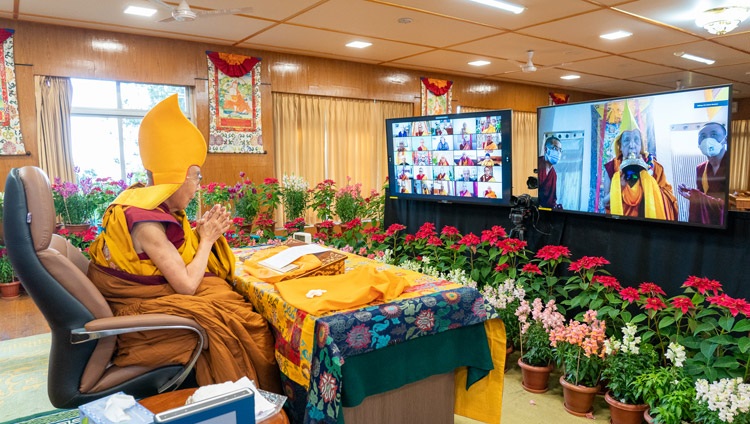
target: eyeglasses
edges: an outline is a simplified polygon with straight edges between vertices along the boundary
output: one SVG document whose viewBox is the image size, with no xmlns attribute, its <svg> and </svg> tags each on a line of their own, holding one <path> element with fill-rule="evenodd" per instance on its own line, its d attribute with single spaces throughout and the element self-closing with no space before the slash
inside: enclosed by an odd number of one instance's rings
<svg viewBox="0 0 750 424">
<path fill-rule="evenodd" d="M 562 147 L 557 146 L 553 145 L 550 145 L 548 148 L 552 150 L 559 151 L 557 152 L 562 152 Z"/>
<path fill-rule="evenodd" d="M 186 181 L 187 180 L 194 182 L 196 185 L 197 187 L 198 185 L 199 187 L 203 177 L 200 173 L 196 175 L 198 176 L 192 177 L 186 177 Z"/>
</svg>

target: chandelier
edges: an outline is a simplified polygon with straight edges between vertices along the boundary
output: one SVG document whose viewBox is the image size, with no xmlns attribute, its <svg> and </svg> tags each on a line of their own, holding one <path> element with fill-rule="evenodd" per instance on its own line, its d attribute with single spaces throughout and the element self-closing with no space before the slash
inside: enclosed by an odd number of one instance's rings
<svg viewBox="0 0 750 424">
<path fill-rule="evenodd" d="M 750 15 L 750 10 L 746 7 L 732 6 L 709 9 L 703 12 L 696 18 L 696 24 L 712 34 L 721 35 L 725 34 L 733 30 L 744 20 Z"/>
</svg>

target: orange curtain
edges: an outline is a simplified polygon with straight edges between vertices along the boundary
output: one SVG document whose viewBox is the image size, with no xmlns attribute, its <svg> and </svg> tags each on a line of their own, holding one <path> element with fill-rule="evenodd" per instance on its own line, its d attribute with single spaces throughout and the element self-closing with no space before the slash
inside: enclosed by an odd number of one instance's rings
<svg viewBox="0 0 750 424">
<path fill-rule="evenodd" d="M 730 192 L 750 190 L 750 120 L 734 120 L 731 126 L 731 138 L 729 146 L 730 152 L 730 173 L 729 188 Z"/>
</svg>

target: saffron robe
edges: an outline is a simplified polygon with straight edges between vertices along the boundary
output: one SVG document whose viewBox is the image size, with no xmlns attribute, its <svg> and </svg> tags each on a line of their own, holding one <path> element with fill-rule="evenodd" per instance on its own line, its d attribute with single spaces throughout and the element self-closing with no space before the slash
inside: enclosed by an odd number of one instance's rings
<svg viewBox="0 0 750 424">
<path fill-rule="evenodd" d="M 643 158 L 650 167 L 649 173 L 658 186 L 659 198 L 652 194 L 650 196 L 654 203 L 661 202 L 664 212 L 664 220 L 676 220 L 678 215 L 677 200 L 675 196 L 671 185 L 666 179 L 663 167 L 655 159 Z M 629 203 L 627 199 L 622 199 L 623 216 L 656 218 L 646 216 L 644 199 L 641 195 L 639 200 L 633 200 Z M 605 169 L 612 181 L 612 187 L 615 183 L 620 186 L 619 176 L 620 166 L 623 157 L 619 156 L 605 164 Z M 610 189 L 610 204 L 612 204 L 613 193 Z M 611 208 L 607 208 L 606 213 L 612 213 Z M 614 177 L 616 172 L 618 173 L 616 183 Z"/>
<path fill-rule="evenodd" d="M 203 385 L 233 381 L 245 376 L 255 381 L 263 389 L 281 394 L 279 370 L 274 355 L 274 340 L 267 323 L 240 294 L 234 292 L 226 280 L 233 277 L 234 258 L 224 238 L 219 239 L 213 248 L 206 275 L 193 295 L 177 294 L 168 283 L 150 259 L 138 255 L 134 248 L 125 211 L 129 206 L 112 204 L 103 217 L 104 230 L 90 247 L 92 264 L 89 268 L 89 277 L 106 299 L 116 316 L 162 313 L 194 319 L 204 328 L 208 336 L 207 347 L 198 358 L 195 369 L 198 384 Z M 173 331 L 157 330 L 118 336 L 117 351 L 113 362 L 119 366 L 141 365 L 154 367 L 188 362 L 197 338 L 192 332 L 177 333 Z M 152 217 L 150 221 L 169 222 L 168 226 L 179 225 L 184 233 L 184 241 L 177 249 L 186 264 L 193 259 L 199 240 L 183 212 L 172 214 L 162 211 L 163 219 Z"/>
<path fill-rule="evenodd" d="M 724 196 L 726 192 L 727 179 L 726 176 L 728 166 L 726 153 L 722 158 L 716 172 L 708 161 L 699 164 L 696 169 L 696 187 L 701 193 L 695 193 L 691 195 L 689 209 L 689 222 L 716 225 L 723 225 L 724 215 Z"/>
</svg>

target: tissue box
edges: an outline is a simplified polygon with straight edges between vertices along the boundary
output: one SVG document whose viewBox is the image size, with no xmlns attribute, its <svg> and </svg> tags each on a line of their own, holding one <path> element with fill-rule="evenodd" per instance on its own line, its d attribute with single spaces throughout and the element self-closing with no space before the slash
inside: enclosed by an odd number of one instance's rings
<svg viewBox="0 0 750 424">
<path fill-rule="evenodd" d="M 114 395 L 111 395 L 92 402 L 79 406 L 79 415 L 81 424 L 149 424 L 153 423 L 154 414 L 140 404 L 136 402 L 134 406 L 125 410 L 125 412 L 131 419 L 127 421 L 122 421 L 115 423 L 107 419 L 104 414 L 104 410 L 107 400 Z M 116 394 L 125 394 L 120 392 Z"/>
</svg>

